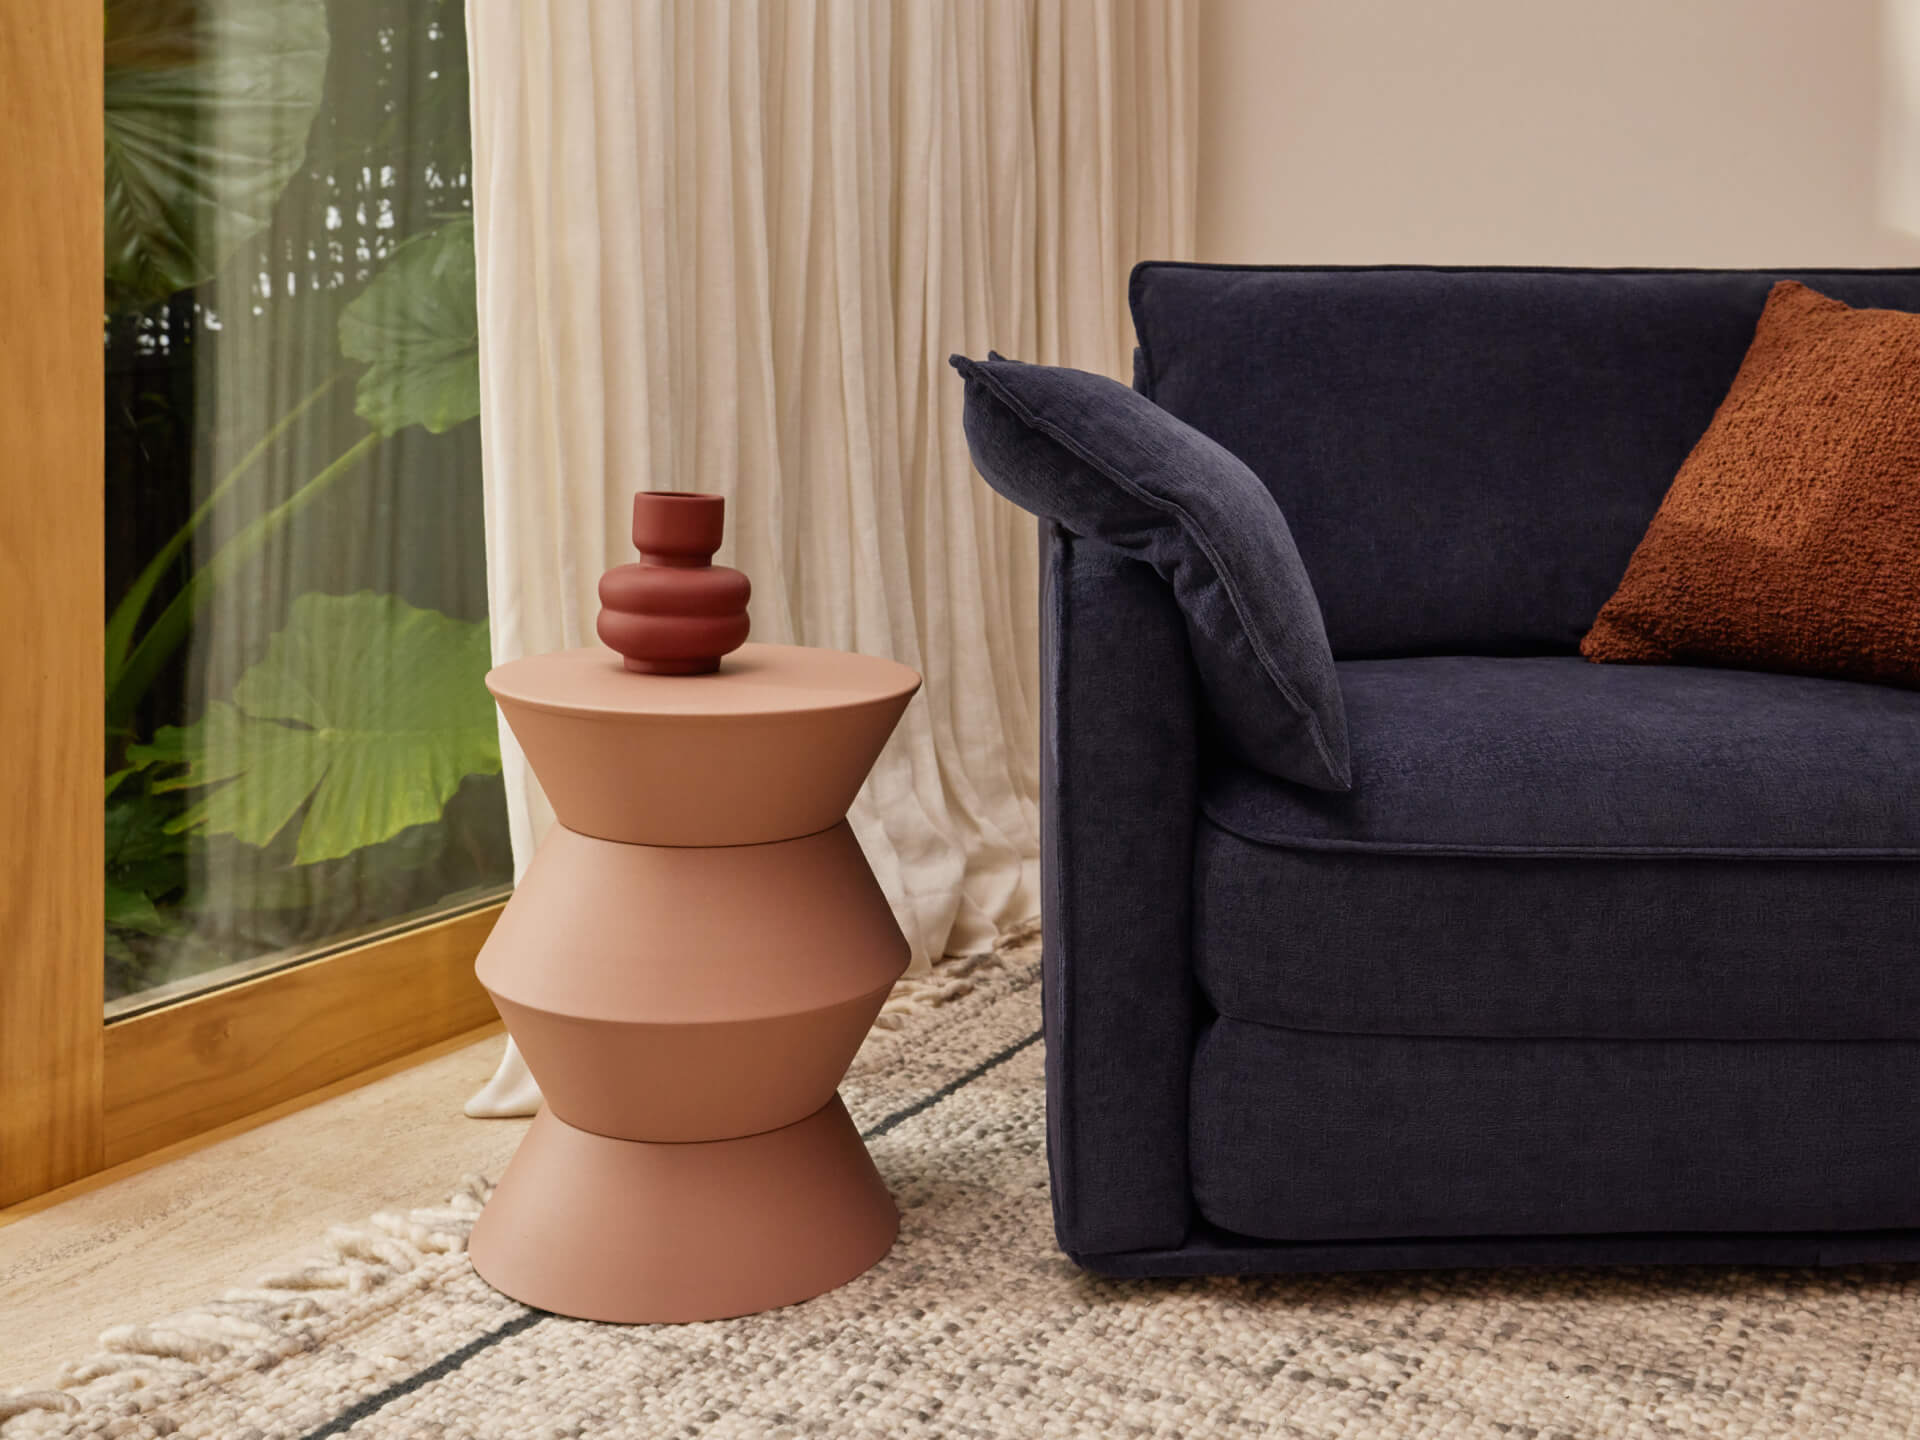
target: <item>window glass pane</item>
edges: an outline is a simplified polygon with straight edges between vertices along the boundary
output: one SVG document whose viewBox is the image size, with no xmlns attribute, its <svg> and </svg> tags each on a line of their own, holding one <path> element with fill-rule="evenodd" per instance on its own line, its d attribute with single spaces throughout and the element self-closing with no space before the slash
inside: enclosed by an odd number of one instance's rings
<svg viewBox="0 0 1920 1440">
<path fill-rule="evenodd" d="M 461 5 L 448 0 L 107 0 L 106 82 L 107 994 L 111 1014 L 496 894 L 511 875 L 493 708 L 480 682 L 487 663 L 465 41 Z"/>
</svg>

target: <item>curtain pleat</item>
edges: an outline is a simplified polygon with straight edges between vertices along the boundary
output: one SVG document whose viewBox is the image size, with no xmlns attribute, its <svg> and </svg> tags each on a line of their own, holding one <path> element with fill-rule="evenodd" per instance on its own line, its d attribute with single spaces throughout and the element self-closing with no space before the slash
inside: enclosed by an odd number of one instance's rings
<svg viewBox="0 0 1920 1440">
<path fill-rule="evenodd" d="M 751 575 L 753 638 L 888 654 L 927 678 L 851 813 L 852 824 L 923 969 L 942 954 L 977 952 L 1037 911 L 1037 549 L 1032 521 L 988 491 L 970 470 L 949 352 L 1000 352 L 1127 376 L 1131 349 L 1125 277 L 1135 259 L 1191 254 L 1194 207 L 1195 4 L 1176 0 L 469 0 L 489 591 L 495 661 L 593 642 L 599 573 L 629 558 L 629 496 L 642 488 L 700 489 L 729 496 L 727 562 Z M 552 816 L 509 733 L 501 734 L 516 864 L 523 869 Z"/>
</svg>

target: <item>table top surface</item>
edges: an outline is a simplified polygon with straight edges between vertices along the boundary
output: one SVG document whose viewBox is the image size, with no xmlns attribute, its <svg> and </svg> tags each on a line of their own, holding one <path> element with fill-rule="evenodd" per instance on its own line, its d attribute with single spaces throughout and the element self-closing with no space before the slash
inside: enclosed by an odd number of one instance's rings
<svg viewBox="0 0 1920 1440">
<path fill-rule="evenodd" d="M 852 708 L 896 700 L 919 689 L 921 678 L 911 667 L 883 658 L 810 647 L 749 643 L 723 658 L 718 672 L 689 676 L 642 674 L 626 670 L 620 656 L 602 645 L 525 657 L 492 669 L 485 679 L 495 697 L 542 709 L 632 715 L 770 716 Z"/>
</svg>

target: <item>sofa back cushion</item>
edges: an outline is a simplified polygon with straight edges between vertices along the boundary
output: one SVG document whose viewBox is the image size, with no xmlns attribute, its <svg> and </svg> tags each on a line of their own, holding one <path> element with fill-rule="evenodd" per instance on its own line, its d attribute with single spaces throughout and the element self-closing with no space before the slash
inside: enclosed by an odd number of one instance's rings
<svg viewBox="0 0 1920 1440">
<path fill-rule="evenodd" d="M 1774 281 L 1792 277 L 1851 305 L 1920 311 L 1920 270 L 1768 271 L 1241 267 L 1148 263 L 1135 269 L 1130 295 L 1139 341 L 1137 388 L 1241 458 L 1271 490 L 1288 520 L 1338 658 L 1450 653 L 1570 654 L 1613 590 L 1674 477 L 1732 384 Z"/>
</svg>

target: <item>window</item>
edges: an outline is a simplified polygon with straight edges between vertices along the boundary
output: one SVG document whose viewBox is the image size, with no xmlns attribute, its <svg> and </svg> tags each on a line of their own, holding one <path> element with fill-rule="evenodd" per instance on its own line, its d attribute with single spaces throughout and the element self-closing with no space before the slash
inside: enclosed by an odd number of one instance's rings
<svg viewBox="0 0 1920 1440">
<path fill-rule="evenodd" d="M 471 969 L 510 873 L 486 655 L 464 41 L 460 6 L 446 0 L 10 0 L 0 7 L 0 115 L 6 120 L 8 205 L 0 208 L 0 304 L 10 326 L 0 359 L 0 719 L 0 814 L 0 1206 L 6 1206 L 497 1021 Z"/>
<path fill-rule="evenodd" d="M 105 208 L 105 998 L 108 1017 L 123 1015 L 499 895 L 511 877 L 494 710 L 481 682 L 487 663 L 465 37 L 460 5 L 439 0 L 108 0 L 104 44 Z"/>
</svg>

